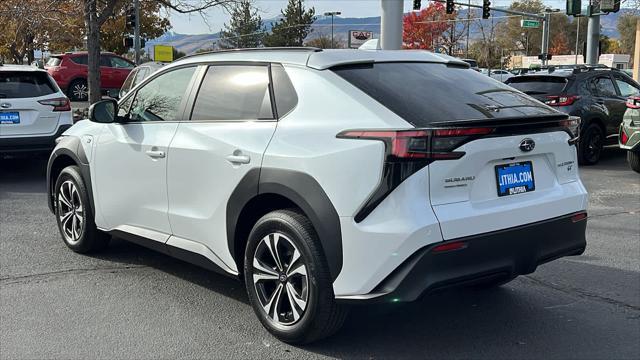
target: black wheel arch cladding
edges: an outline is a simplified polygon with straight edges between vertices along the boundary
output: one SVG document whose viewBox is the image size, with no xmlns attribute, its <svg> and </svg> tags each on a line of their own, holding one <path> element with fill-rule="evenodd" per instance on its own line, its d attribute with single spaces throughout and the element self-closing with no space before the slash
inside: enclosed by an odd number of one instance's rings
<svg viewBox="0 0 640 360">
<path fill-rule="evenodd" d="M 333 205 L 319 183 L 310 175 L 300 172 L 285 169 L 267 168 L 256 168 L 249 171 L 238 184 L 229 198 L 227 205 L 227 238 L 229 249 L 239 267 L 243 259 L 238 259 L 235 250 L 238 242 L 246 243 L 246 239 L 237 239 L 236 227 L 244 210 L 250 205 L 251 200 L 258 196 L 272 194 L 281 196 L 289 200 L 305 213 L 311 222 L 318 236 L 332 279 L 335 280 L 340 272 L 343 262 L 341 229 L 339 216 Z"/>
<path fill-rule="evenodd" d="M 78 166 L 87 190 L 90 204 L 90 211 L 89 215 L 93 216 L 94 203 L 89 164 L 88 160 L 83 148 L 80 143 L 80 138 L 75 136 L 64 136 L 53 151 L 49 159 L 47 167 L 47 203 L 51 212 L 55 212 L 54 196 L 55 192 L 54 188 L 57 178 L 57 174 L 65 167 L 70 165 L 74 165 Z M 71 160 L 73 163 L 64 162 L 65 166 L 60 168 L 57 166 L 63 157 Z"/>
</svg>

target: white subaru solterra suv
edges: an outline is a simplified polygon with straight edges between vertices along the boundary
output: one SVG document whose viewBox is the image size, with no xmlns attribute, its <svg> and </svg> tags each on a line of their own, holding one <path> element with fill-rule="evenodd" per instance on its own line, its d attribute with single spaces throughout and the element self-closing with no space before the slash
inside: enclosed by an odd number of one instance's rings
<svg viewBox="0 0 640 360">
<path fill-rule="evenodd" d="M 534 271 L 539 264 L 564 256 L 581 254 L 585 248 L 587 194 L 578 176 L 575 145 L 578 122 L 510 87 L 469 69 L 467 64 L 451 57 L 420 51 L 321 50 L 310 48 L 270 48 L 198 54 L 172 63 L 134 87 L 121 101 L 105 100 L 91 106 L 90 120 L 77 123 L 61 137 L 48 163 L 49 206 L 55 214 L 63 240 L 70 249 L 82 253 L 103 249 L 112 235 L 245 281 L 250 303 L 262 324 L 279 339 L 293 343 L 311 342 L 334 333 L 344 321 L 348 304 L 367 302 L 406 302 L 438 289 L 463 284 L 495 286 Z"/>
</svg>

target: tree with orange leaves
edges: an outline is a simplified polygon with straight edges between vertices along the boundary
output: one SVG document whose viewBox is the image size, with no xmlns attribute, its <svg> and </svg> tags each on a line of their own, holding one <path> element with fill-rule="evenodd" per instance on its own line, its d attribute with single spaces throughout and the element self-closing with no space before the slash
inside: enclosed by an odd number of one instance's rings
<svg viewBox="0 0 640 360">
<path fill-rule="evenodd" d="M 403 25 L 403 47 L 409 49 L 424 49 L 433 50 L 435 45 L 439 42 L 444 32 L 450 29 L 451 23 L 447 21 L 455 18 L 455 14 L 446 14 L 445 7 L 442 3 L 435 3 L 431 2 L 429 6 L 418 12 L 412 12 L 404 16 Z"/>
</svg>

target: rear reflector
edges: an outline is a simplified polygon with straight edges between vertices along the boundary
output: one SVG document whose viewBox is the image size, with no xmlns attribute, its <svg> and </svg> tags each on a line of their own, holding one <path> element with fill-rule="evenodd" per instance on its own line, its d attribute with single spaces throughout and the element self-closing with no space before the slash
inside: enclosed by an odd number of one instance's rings
<svg viewBox="0 0 640 360">
<path fill-rule="evenodd" d="M 431 251 L 435 253 L 438 252 L 444 252 L 458 250 L 463 249 L 467 247 L 467 243 L 466 242 L 458 241 L 453 241 L 455 242 L 451 242 L 435 246 Z"/>
<path fill-rule="evenodd" d="M 38 101 L 40 104 L 45 105 L 53 106 L 53 111 L 56 112 L 67 111 L 71 111 L 71 105 L 69 99 L 65 97 L 61 97 L 63 98 L 59 98 L 43 100 Z"/>
<path fill-rule="evenodd" d="M 572 222 L 578 222 L 587 219 L 587 213 L 585 212 L 580 213 L 576 214 L 571 217 Z"/>
<path fill-rule="evenodd" d="M 628 136 L 623 129 L 622 131 L 621 129 L 621 142 L 624 146 L 626 144 L 628 140 Z"/>
</svg>

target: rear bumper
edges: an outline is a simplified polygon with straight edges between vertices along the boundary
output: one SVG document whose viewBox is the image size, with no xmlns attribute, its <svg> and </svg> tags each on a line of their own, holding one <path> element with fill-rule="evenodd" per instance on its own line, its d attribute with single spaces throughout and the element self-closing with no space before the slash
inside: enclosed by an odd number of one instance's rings
<svg viewBox="0 0 640 360">
<path fill-rule="evenodd" d="M 55 139 L 62 135 L 72 125 L 68 124 L 64 124 L 59 126 L 55 134 L 44 136 L 32 136 L 14 137 L 0 138 L 0 153 L 28 152 L 45 151 L 51 151 L 55 146 Z"/>
<path fill-rule="evenodd" d="M 383 302 L 414 301 L 422 295 L 439 289 L 476 283 L 498 278 L 509 278 L 534 272 L 539 265 L 561 257 L 582 254 L 586 246 L 585 232 L 587 223 L 586 218 L 576 221 L 573 216 L 586 213 L 580 212 L 508 229 L 432 244 L 419 250 L 406 260 L 368 294 L 344 297 L 337 299 L 344 302 Z M 463 242 L 463 248 L 447 251 L 437 252 L 438 245 Z"/>
</svg>

